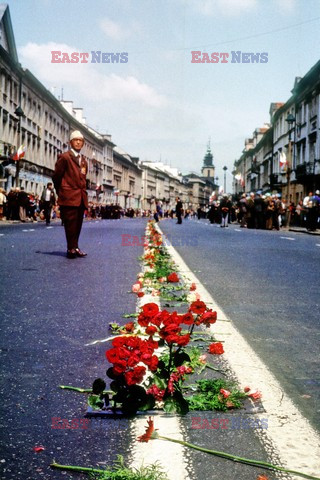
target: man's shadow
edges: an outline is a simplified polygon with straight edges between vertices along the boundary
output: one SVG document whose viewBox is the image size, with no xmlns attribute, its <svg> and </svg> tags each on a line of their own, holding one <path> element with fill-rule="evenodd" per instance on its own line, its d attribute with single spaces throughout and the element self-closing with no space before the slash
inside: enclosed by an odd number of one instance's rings
<svg viewBox="0 0 320 480">
<path fill-rule="evenodd" d="M 35 253 L 48 255 L 61 256 L 65 257 L 66 256 L 65 252 L 55 251 L 50 252 L 40 251 L 35 251 Z"/>
</svg>

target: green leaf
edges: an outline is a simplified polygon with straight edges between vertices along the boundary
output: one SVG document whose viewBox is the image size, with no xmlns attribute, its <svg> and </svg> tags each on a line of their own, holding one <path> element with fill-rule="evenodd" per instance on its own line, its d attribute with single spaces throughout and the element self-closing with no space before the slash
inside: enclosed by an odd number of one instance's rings
<svg viewBox="0 0 320 480">
<path fill-rule="evenodd" d="M 100 398 L 100 396 L 94 395 L 89 395 L 88 400 L 88 405 L 95 410 L 99 410 L 103 408 L 104 407 L 104 403 Z"/>
<path fill-rule="evenodd" d="M 180 393 L 182 392 L 175 392 L 172 396 L 167 398 L 164 403 L 164 410 L 168 413 L 177 413 L 182 415 L 186 415 L 189 411 L 189 407 L 188 402 L 184 399 L 182 394 Z"/>
</svg>

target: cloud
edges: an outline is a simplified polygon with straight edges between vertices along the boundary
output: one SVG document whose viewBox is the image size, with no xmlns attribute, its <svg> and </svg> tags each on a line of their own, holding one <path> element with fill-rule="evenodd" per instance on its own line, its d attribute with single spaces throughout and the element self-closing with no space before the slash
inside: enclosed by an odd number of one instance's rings
<svg viewBox="0 0 320 480">
<path fill-rule="evenodd" d="M 124 40 L 140 32 L 140 28 L 138 23 L 134 21 L 129 24 L 131 25 L 124 26 L 110 19 L 110 18 L 105 17 L 99 20 L 99 26 L 102 32 L 108 37 L 114 40 Z"/>
<path fill-rule="evenodd" d="M 213 15 L 217 13 L 228 16 L 233 15 L 237 15 L 245 11 L 253 9 L 257 6 L 257 0 L 183 0 L 181 1 L 188 5 L 191 4 L 193 8 L 203 15 Z"/>
<path fill-rule="evenodd" d="M 29 43 L 19 49 L 19 54 L 21 62 L 26 67 L 47 86 L 51 87 L 56 86 L 59 81 L 59 86 L 68 87 L 70 91 L 75 91 L 84 98 L 100 104 L 104 101 L 115 101 L 119 104 L 125 103 L 133 103 L 155 108 L 161 108 L 167 104 L 167 100 L 165 96 L 159 93 L 151 86 L 142 82 L 132 75 L 122 75 L 113 73 L 107 74 L 102 72 L 110 66 L 113 71 L 118 67 L 123 68 L 124 64 L 102 64 L 80 63 L 51 63 L 51 51 L 57 51 L 70 53 L 80 51 L 68 44 L 57 44 L 52 42 L 45 44 Z M 91 58 L 91 54 L 89 54 L 89 63 Z"/>
<path fill-rule="evenodd" d="M 122 27 L 119 23 L 117 23 L 112 20 L 108 18 L 104 18 L 99 21 L 99 26 L 105 35 L 115 40 L 120 40 L 126 38 L 130 35 L 130 32 Z"/>
</svg>

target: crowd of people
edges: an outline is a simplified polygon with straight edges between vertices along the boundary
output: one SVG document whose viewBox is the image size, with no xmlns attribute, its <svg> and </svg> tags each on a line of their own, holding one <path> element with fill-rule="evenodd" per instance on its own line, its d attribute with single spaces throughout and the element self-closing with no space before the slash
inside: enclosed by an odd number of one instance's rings
<svg viewBox="0 0 320 480">
<path fill-rule="evenodd" d="M 156 202 L 154 209 L 124 208 L 117 204 L 103 204 L 90 201 L 84 214 L 85 218 L 94 219 L 119 219 L 125 217 L 131 218 L 142 217 L 153 217 L 157 222 L 162 218 L 176 218 L 178 223 L 182 223 L 182 220 L 208 218 L 211 223 L 220 224 L 221 228 L 226 228 L 231 223 L 239 223 L 241 228 L 276 230 L 286 226 L 293 226 L 305 228 L 309 231 L 314 231 L 320 227 L 320 195 L 318 189 L 315 193 L 311 192 L 296 205 L 292 201 L 288 206 L 279 194 L 272 195 L 270 194 L 262 195 L 258 193 L 243 194 L 238 201 L 234 201 L 228 195 L 224 195 L 218 199 L 212 201 L 211 205 L 205 207 L 189 208 L 184 208 L 180 199 L 176 199 L 176 208 L 168 208 L 160 201 Z M 25 192 L 23 188 L 12 188 L 8 194 L 0 187 L 0 220 L 4 219 L 24 222 L 31 221 L 45 221 L 48 226 L 51 220 L 60 217 L 60 213 L 52 183 L 48 183 L 41 196 Z"/>
</svg>

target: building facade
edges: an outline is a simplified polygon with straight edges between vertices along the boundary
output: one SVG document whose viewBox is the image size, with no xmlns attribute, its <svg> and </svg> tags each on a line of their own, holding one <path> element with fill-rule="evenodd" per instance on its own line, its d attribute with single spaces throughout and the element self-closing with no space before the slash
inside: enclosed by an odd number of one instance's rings
<svg viewBox="0 0 320 480">
<path fill-rule="evenodd" d="M 310 192 L 320 188 L 320 60 L 311 68 L 303 78 L 296 77 L 291 97 L 284 103 L 272 103 L 270 109 L 270 127 L 261 132 L 262 136 L 246 140 L 244 149 L 241 156 L 234 164 L 234 191 L 236 195 L 246 192 L 256 191 L 278 193 L 287 201 L 297 203 Z"/>
</svg>

